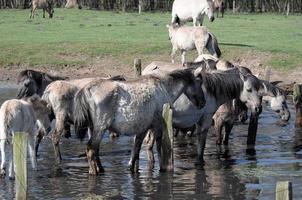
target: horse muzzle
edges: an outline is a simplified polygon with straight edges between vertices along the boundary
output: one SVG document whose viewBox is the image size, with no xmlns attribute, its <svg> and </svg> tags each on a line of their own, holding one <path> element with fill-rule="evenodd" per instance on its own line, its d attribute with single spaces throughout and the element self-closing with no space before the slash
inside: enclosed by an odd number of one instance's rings
<svg viewBox="0 0 302 200">
<path fill-rule="evenodd" d="M 209 18 L 210 22 L 213 22 L 215 19 L 215 17 L 213 16 Z"/>
</svg>

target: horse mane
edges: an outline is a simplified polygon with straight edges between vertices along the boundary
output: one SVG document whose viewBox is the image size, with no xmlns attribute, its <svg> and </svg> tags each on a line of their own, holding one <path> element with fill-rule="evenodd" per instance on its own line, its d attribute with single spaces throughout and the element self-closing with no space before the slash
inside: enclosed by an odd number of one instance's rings
<svg viewBox="0 0 302 200">
<path fill-rule="evenodd" d="M 169 76 L 176 79 L 180 79 L 184 80 L 189 83 L 191 83 L 194 77 L 193 72 L 196 68 L 192 67 L 188 68 L 187 68 L 179 70 L 175 70 L 167 74 Z"/>
<path fill-rule="evenodd" d="M 67 77 L 63 77 L 50 74 L 47 73 L 34 70 L 23 70 L 18 74 L 17 81 L 18 83 L 24 80 L 24 78 L 30 78 L 34 80 L 38 85 L 42 84 L 43 79 L 50 79 L 50 81 L 59 80 L 65 80 L 66 78 Z"/>
<path fill-rule="evenodd" d="M 231 99 L 239 96 L 239 92 L 242 91 L 243 87 L 243 83 L 240 78 L 238 73 L 230 73 L 218 72 L 214 72 L 212 73 L 202 73 L 203 84 L 207 91 L 208 92 L 216 98 L 226 98 Z"/>
</svg>

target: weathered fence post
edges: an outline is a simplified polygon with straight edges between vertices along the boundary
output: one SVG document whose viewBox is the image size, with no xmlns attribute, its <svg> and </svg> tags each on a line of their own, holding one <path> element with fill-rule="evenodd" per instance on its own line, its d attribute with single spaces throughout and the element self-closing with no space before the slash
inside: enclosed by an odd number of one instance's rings
<svg viewBox="0 0 302 200">
<path fill-rule="evenodd" d="M 265 73 L 264 80 L 269 81 L 270 81 L 271 71 L 270 67 L 266 67 L 265 69 Z"/>
<path fill-rule="evenodd" d="M 292 200 L 292 183 L 288 181 L 279 181 L 281 182 L 277 182 L 276 187 L 276 198 L 274 199 L 279 200 Z"/>
<path fill-rule="evenodd" d="M 295 126 L 295 127 L 300 128 L 302 127 L 302 84 L 295 84 L 293 88 L 293 100 L 295 107 L 296 111 Z"/>
<path fill-rule="evenodd" d="M 161 155 L 162 156 L 161 171 L 173 171 L 174 167 L 173 152 L 173 143 L 174 141 L 172 123 L 172 114 L 173 112 L 171 108 L 169 103 L 165 103 L 163 107 L 163 111 L 162 116 L 164 121 L 163 126 L 162 144 Z"/>
<path fill-rule="evenodd" d="M 134 66 L 135 78 L 139 78 L 137 77 L 141 76 L 141 70 L 142 72 L 141 67 L 141 59 L 139 59 L 135 58 L 134 61 Z"/>
<path fill-rule="evenodd" d="M 27 152 L 28 134 L 26 133 L 18 133 L 18 132 L 14 134 L 13 139 L 13 158 L 15 175 L 16 185 L 15 184 L 16 192 L 16 199 L 19 200 L 26 200 L 27 198 Z"/>
<path fill-rule="evenodd" d="M 235 14 L 236 10 L 236 2 L 237 1 L 233 0 L 233 14 Z"/>
</svg>

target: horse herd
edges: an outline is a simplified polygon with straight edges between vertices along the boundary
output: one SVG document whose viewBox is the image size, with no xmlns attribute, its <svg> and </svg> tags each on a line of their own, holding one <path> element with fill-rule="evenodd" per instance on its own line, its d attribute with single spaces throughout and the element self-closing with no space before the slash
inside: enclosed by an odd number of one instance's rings
<svg viewBox="0 0 302 200">
<path fill-rule="evenodd" d="M 167 103 L 173 105 L 173 126 L 176 133 L 180 131 L 190 131 L 196 133 L 197 151 L 196 164 L 203 165 L 203 157 L 206 144 L 208 130 L 214 124 L 217 145 L 228 144 L 228 137 L 236 120 L 246 121 L 248 110 L 255 115 L 259 115 L 262 110 L 262 97 L 266 97 L 270 103 L 271 109 L 280 115 L 281 119 L 285 121 L 289 121 L 290 115 L 287 105 L 285 93 L 272 83 L 256 78 L 248 68 L 236 66 L 229 62 L 217 58 L 221 55 L 217 40 L 204 26 L 189 27 L 183 26 L 181 22 L 187 21 L 186 16 L 191 15 L 191 19 L 195 22 L 202 20 L 201 13 L 187 12 L 183 16 L 176 8 L 179 2 L 184 0 L 175 0 L 172 13 L 172 25 L 168 26 L 170 39 L 173 47 L 172 54 L 172 64 L 153 62 L 142 71 L 142 76 L 134 80 L 127 80 L 122 76 L 89 78 L 70 80 L 65 77 L 56 76 L 33 70 L 23 70 L 18 77 L 18 82 L 20 86 L 17 99 L 9 100 L 3 103 L 0 110 L 0 137 L 1 163 L 0 174 L 4 176 L 6 172 L 6 149 L 12 152 L 12 138 L 15 132 L 29 132 L 29 151 L 33 168 L 37 167 L 36 160 L 39 145 L 44 135 L 51 134 L 57 165 L 61 162 L 60 140 L 62 136 L 70 137 L 72 125 L 76 134 L 81 140 L 88 135 L 86 154 L 89 167 L 89 174 L 95 175 L 104 171 L 99 154 L 99 147 L 104 134 L 108 131 L 120 134 L 128 134 L 134 136 L 134 142 L 128 168 L 135 173 L 138 169 L 139 155 L 143 142 L 146 138 L 149 164 L 154 165 L 153 146 L 156 141 L 158 160 L 161 161 L 162 135 L 163 120 L 162 115 L 163 105 Z M 193 62 L 185 62 L 184 52 L 195 47 L 198 52 L 198 58 Z M 212 0 L 186 0 L 186 5 L 191 2 L 203 2 L 208 16 L 211 21 L 213 19 L 209 10 Z M 173 64 L 176 49 L 182 50 L 182 65 Z M 10 153 L 8 175 L 13 178 L 13 161 Z M 204 54 L 203 48 L 207 48 L 212 55 Z M 51 120 L 55 120 L 55 125 L 51 128 Z M 190 9 L 198 8 L 195 3 Z M 225 135 L 221 132 L 225 126 Z M 158 162 L 162 170 L 162 162 Z"/>
</svg>

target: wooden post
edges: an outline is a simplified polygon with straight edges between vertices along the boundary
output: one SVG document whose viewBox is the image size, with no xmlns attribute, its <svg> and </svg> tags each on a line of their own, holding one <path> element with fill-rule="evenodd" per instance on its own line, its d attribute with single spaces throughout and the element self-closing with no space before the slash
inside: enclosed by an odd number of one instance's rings
<svg viewBox="0 0 302 200">
<path fill-rule="evenodd" d="M 141 76 L 141 70 L 142 72 L 141 67 L 141 59 L 139 59 L 135 58 L 134 62 L 134 66 L 135 78 L 139 78 L 137 77 Z"/>
<path fill-rule="evenodd" d="M 164 121 L 163 126 L 162 144 L 161 153 L 162 160 L 161 161 L 161 171 L 173 171 L 174 167 L 173 152 L 173 143 L 174 141 L 172 123 L 172 110 L 169 103 L 165 103 L 163 107 L 163 111 L 162 116 Z"/>
<path fill-rule="evenodd" d="M 13 139 L 13 157 L 16 185 L 16 199 L 19 200 L 26 200 L 27 198 L 27 152 L 28 134 L 26 133 L 18 133 L 18 132 L 14 134 Z"/>
<path fill-rule="evenodd" d="M 293 100 L 295 107 L 296 111 L 295 126 L 297 128 L 301 128 L 302 126 L 302 84 L 295 84 L 293 88 Z"/>
<path fill-rule="evenodd" d="M 292 200 L 292 183 L 288 181 L 279 181 L 281 182 L 277 182 L 276 187 L 276 198 L 274 199 L 279 200 Z"/>
<path fill-rule="evenodd" d="M 266 67 L 265 69 L 265 73 L 264 80 L 269 81 L 270 81 L 271 71 L 270 67 Z"/>
<path fill-rule="evenodd" d="M 247 146 L 248 145 L 255 145 L 257 132 L 258 124 L 258 120 L 259 116 L 257 114 L 253 113 L 251 113 L 249 125 L 248 130 Z"/>
<path fill-rule="evenodd" d="M 236 10 L 236 2 L 237 1 L 233 0 L 233 14 L 235 14 Z"/>
</svg>

